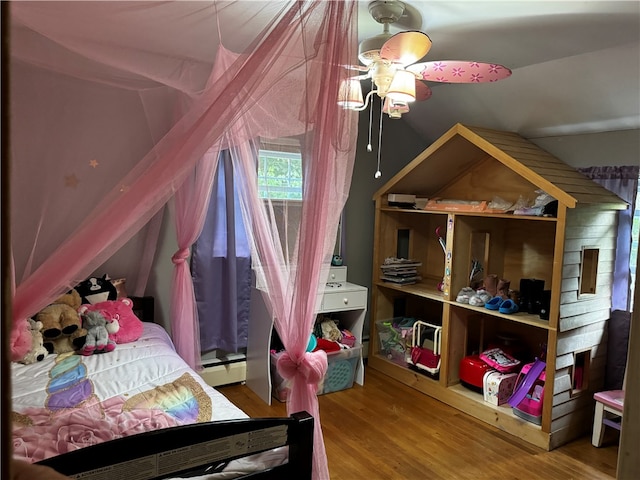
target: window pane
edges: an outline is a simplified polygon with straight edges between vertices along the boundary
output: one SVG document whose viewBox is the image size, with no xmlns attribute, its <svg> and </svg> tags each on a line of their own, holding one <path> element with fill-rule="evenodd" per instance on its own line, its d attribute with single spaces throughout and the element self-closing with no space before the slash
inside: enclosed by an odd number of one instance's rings
<svg viewBox="0 0 640 480">
<path fill-rule="evenodd" d="M 259 154 L 258 179 L 258 186 L 260 198 L 269 199 L 298 200 L 302 200 L 302 167 L 301 154 L 293 152 L 284 152 L 260 149 Z"/>
</svg>

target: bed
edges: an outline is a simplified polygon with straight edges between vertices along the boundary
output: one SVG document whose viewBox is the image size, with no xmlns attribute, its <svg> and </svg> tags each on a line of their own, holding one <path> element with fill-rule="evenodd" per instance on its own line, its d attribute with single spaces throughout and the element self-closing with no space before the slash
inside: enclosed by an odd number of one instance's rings
<svg viewBox="0 0 640 480">
<path fill-rule="evenodd" d="M 84 356 L 72 353 L 46 356 L 44 360 L 30 365 L 12 363 L 13 457 L 49 466 L 73 478 L 134 480 L 176 478 L 290 478 L 311 478 L 313 418 L 304 412 L 285 418 L 251 419 L 219 392 L 205 383 L 176 353 L 169 335 L 160 325 L 144 321 L 144 332 L 138 341 L 119 345 L 113 352 Z"/>
</svg>

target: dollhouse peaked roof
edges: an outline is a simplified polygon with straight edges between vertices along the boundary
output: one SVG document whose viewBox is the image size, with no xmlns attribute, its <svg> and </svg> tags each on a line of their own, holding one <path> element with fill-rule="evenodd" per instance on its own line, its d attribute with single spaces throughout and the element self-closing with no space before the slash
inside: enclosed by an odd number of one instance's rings
<svg viewBox="0 0 640 480">
<path fill-rule="evenodd" d="M 453 193 L 460 200 L 492 200 L 485 198 L 474 198 L 475 192 L 491 192 L 507 200 L 516 201 L 515 192 L 530 198 L 538 190 L 542 190 L 569 208 L 596 204 L 609 209 L 626 209 L 628 205 L 620 198 L 551 154 L 516 133 L 456 124 L 388 181 L 374 196 L 374 200 L 389 193 L 413 194 L 417 197 L 436 198 L 451 198 Z"/>
</svg>

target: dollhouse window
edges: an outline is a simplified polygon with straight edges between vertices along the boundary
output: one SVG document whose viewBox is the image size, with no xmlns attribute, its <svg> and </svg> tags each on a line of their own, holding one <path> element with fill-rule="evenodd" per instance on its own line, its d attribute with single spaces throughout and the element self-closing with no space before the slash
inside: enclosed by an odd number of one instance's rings
<svg viewBox="0 0 640 480">
<path fill-rule="evenodd" d="M 591 350 L 586 350 L 584 351 L 574 352 L 574 364 L 571 371 L 572 385 L 571 395 L 574 396 L 588 390 L 589 368 L 590 364 Z"/>
<path fill-rule="evenodd" d="M 596 294 L 596 285 L 598 269 L 598 264 L 599 250 L 595 248 L 590 248 L 584 247 L 582 253 L 582 260 L 580 270 L 580 285 L 579 294 Z"/>
</svg>

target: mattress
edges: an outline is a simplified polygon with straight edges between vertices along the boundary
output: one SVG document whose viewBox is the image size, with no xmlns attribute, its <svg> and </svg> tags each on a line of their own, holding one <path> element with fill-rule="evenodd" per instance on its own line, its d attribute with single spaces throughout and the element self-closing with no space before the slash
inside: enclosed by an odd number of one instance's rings
<svg viewBox="0 0 640 480">
<path fill-rule="evenodd" d="M 43 361 L 30 365 L 12 363 L 12 421 L 14 457 L 33 462 L 91 445 L 146 431 L 199 422 L 247 418 L 246 414 L 219 392 L 206 384 L 176 353 L 170 338 L 161 326 L 145 322 L 143 335 L 138 341 L 126 344 L 119 344 L 113 352 L 83 356 L 75 354 L 48 355 Z"/>
</svg>

